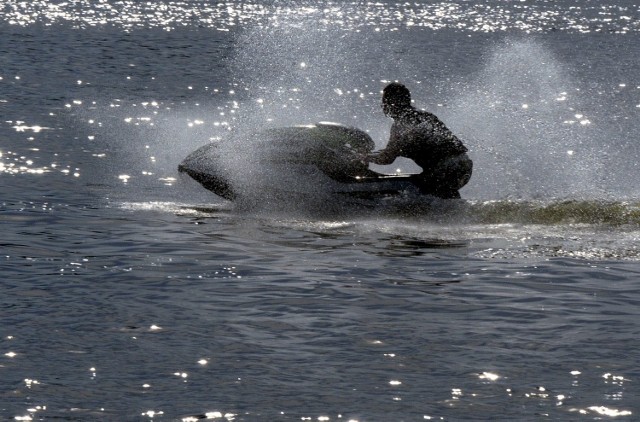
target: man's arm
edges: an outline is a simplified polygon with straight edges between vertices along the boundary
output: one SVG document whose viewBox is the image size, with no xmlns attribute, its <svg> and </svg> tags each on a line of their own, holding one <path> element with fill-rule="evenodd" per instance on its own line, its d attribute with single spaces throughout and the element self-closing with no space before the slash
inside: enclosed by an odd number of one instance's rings
<svg viewBox="0 0 640 422">
<path fill-rule="evenodd" d="M 391 128 L 389 141 L 384 149 L 372 153 L 367 156 L 367 161 L 380 165 L 388 165 L 393 163 L 401 154 L 400 138 L 398 131 L 397 123 L 394 122 Z"/>
</svg>

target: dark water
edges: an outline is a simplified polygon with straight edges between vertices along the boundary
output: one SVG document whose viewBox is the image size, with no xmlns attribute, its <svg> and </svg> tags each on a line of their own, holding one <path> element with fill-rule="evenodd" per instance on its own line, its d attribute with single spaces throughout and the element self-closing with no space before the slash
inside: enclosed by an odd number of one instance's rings
<svg viewBox="0 0 640 422">
<path fill-rule="evenodd" d="M 640 6 L 632 1 L 486 2 L 423 3 L 151 2 L 0 2 L 0 289 L 0 420 L 308 420 L 319 421 L 518 420 L 633 420 L 639 413 L 640 215 L 639 129 L 640 97 Z M 438 204 L 409 197 L 325 213 L 302 203 L 242 208 L 219 199 L 176 171 L 179 161 L 198 146 L 242 130 L 330 120 L 365 128 L 381 147 L 390 126 L 378 107 L 380 91 L 389 80 L 401 80 L 412 89 L 417 105 L 432 110 L 466 141 L 475 163 L 473 180 L 462 192 L 464 202 Z M 230 160 L 241 177 L 258 182 L 260 175 L 242 160 L 260 152 L 240 144 Z M 409 161 L 398 161 L 387 171 L 416 169 Z"/>
</svg>

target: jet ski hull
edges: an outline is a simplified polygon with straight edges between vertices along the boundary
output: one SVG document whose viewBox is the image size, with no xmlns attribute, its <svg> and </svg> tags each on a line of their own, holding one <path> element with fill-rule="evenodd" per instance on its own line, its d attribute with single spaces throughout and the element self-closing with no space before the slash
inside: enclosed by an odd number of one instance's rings
<svg viewBox="0 0 640 422">
<path fill-rule="evenodd" d="M 265 194 L 271 190 L 283 192 L 316 194 L 343 195 L 370 199 L 376 197 L 398 195 L 408 191 L 419 191 L 419 183 L 414 174 L 387 175 L 372 171 L 360 158 L 373 150 L 374 144 L 369 135 L 359 129 L 333 124 L 317 124 L 317 125 L 272 129 L 252 136 L 262 142 L 259 149 L 262 153 L 258 165 L 248 164 L 247 169 L 261 168 L 262 172 L 254 183 L 260 184 L 259 189 L 253 189 L 254 194 Z M 180 164 L 177 170 L 188 175 L 206 189 L 227 200 L 234 201 L 242 197 L 245 191 L 243 178 L 256 178 L 248 171 L 239 172 L 224 159 L 225 154 L 231 155 L 225 147 L 225 140 L 208 144 L 191 153 Z"/>
</svg>

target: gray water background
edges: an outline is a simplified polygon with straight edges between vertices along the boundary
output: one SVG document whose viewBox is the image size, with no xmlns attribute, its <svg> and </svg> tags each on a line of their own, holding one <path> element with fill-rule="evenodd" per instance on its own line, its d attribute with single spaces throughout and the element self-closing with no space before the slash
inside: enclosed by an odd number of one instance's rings
<svg viewBox="0 0 640 422">
<path fill-rule="evenodd" d="M 639 5 L 620 1 L 396 3 L 176 2 L 6 2 L 0 2 L 0 176 L 2 239 L 0 246 L 0 417 L 9 420 L 397 420 L 631 420 L 638 415 L 638 248 L 638 117 L 640 102 Z M 390 124 L 378 108 L 380 89 L 390 80 L 401 80 L 411 88 L 417 105 L 437 113 L 469 145 L 475 164 L 474 178 L 462 193 L 470 208 L 405 213 L 402 205 L 323 216 L 308 209 L 238 209 L 176 173 L 179 161 L 196 147 L 239 130 L 330 120 L 365 128 L 382 147 Z M 252 177 L 241 158 L 258 152 L 240 144 L 233 158 L 239 177 Z M 410 162 L 399 160 L 388 171 L 415 169 Z"/>
</svg>

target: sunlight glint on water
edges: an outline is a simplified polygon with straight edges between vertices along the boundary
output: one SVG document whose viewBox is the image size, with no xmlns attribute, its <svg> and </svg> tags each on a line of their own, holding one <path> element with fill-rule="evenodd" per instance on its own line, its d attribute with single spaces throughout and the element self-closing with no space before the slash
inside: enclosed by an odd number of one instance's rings
<svg viewBox="0 0 640 422">
<path fill-rule="evenodd" d="M 6 390 L 0 396 L 0 419 L 167 420 L 503 420 L 576 419 L 633 420 L 638 410 L 638 242 L 640 235 L 638 152 L 638 6 L 608 1 L 502 2 L 348 2 L 344 3 L 123 1 L 31 2 L 9 0 L 0 9 L 4 48 L 0 73 L 0 165 L 2 240 L 0 256 L 0 373 Z M 438 204 L 409 196 L 327 215 L 310 208 L 242 209 L 213 195 L 175 171 L 179 161 L 199 146 L 241 132 L 288 124 L 338 121 L 366 129 L 381 148 L 392 123 L 379 110 L 380 89 L 397 78 L 411 87 L 417 105 L 437 113 L 471 147 L 476 168 L 460 204 Z M 242 154 L 260 154 L 240 142 L 232 148 L 239 176 L 252 173 Z M 415 170 L 410 162 L 401 160 L 388 169 Z"/>
</svg>

